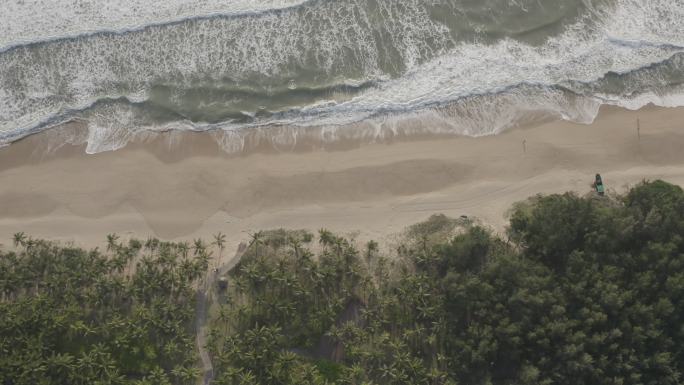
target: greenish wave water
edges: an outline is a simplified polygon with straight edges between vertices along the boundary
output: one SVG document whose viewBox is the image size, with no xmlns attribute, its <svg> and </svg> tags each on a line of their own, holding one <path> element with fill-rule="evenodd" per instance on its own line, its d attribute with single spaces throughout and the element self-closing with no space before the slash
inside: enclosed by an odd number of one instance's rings
<svg viewBox="0 0 684 385">
<path fill-rule="evenodd" d="M 194 12 L 179 3 L 114 2 L 118 7 L 108 8 L 102 0 L 90 0 L 88 9 L 71 15 L 72 0 L 59 0 L 63 7 L 53 5 L 29 14 L 37 23 L 27 23 L 27 5 L 17 0 L 0 5 L 0 24 L 6 30 L 0 42 L 0 145 L 75 119 L 87 122 L 89 153 L 120 148 L 137 132 L 168 130 L 219 130 L 238 140 L 254 129 L 323 127 L 326 131 L 351 130 L 362 121 L 372 126 L 387 125 L 405 118 L 426 117 L 440 121 L 438 132 L 478 136 L 500 132 L 532 114 L 544 114 L 584 123 L 592 121 L 602 103 L 637 108 L 649 103 L 666 106 L 684 105 L 684 4 L 679 0 L 568 0 L 549 2 L 534 0 L 334 0 L 235 2 L 208 2 L 199 4 Z M 126 7 L 135 3 L 137 12 Z M 63 19 L 80 23 L 56 22 Z"/>
</svg>

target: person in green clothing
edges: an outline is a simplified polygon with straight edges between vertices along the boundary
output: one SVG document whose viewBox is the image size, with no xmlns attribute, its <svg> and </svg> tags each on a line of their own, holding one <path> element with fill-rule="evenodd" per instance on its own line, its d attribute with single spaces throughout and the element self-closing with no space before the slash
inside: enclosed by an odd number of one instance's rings
<svg viewBox="0 0 684 385">
<path fill-rule="evenodd" d="M 603 196 L 605 192 L 604 186 L 602 180 L 601 175 L 597 173 L 595 179 L 595 181 L 593 185 L 596 190 L 597 193 L 601 196 Z"/>
</svg>

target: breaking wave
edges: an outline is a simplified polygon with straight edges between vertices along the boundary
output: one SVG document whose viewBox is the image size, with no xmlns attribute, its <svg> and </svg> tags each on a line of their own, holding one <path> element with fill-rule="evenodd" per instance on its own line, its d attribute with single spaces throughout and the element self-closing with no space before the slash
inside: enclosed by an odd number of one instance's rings
<svg viewBox="0 0 684 385">
<path fill-rule="evenodd" d="M 255 136 L 285 148 L 303 136 L 325 141 L 347 138 L 381 139 L 393 135 L 423 132 L 478 136 L 497 133 L 534 116 L 546 116 L 586 123 L 592 122 L 603 103 L 634 109 L 647 105 L 684 106 L 684 8 L 678 0 L 566 0 L 549 8 L 534 0 L 488 0 L 476 3 L 457 0 L 392 2 L 361 0 L 287 2 L 272 0 L 250 8 L 238 2 L 227 3 L 234 8 L 208 11 L 213 3 L 192 15 L 178 11 L 171 2 L 156 9 L 149 4 L 133 18 L 117 13 L 111 20 L 95 20 L 75 31 L 42 23 L 28 32 L 16 24 L 9 25 L 0 57 L 0 143 L 6 143 L 77 119 L 87 126 L 88 153 L 118 149 L 140 135 L 173 130 L 210 131 L 228 152 L 242 151 Z M 120 30 L 146 22 L 138 29 Z M 23 44 L 20 35 L 33 40 Z"/>
</svg>

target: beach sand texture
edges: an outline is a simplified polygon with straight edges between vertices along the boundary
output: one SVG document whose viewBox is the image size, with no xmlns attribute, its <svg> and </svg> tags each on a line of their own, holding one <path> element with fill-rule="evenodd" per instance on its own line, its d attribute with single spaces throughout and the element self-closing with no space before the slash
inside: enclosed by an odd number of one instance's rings
<svg viewBox="0 0 684 385">
<path fill-rule="evenodd" d="M 46 134 L 38 134 L 0 150 L 0 242 L 9 245 L 12 234 L 21 230 L 33 236 L 91 246 L 103 245 L 107 233 L 138 237 L 155 236 L 169 240 L 208 238 L 219 231 L 227 234 L 232 247 L 247 239 L 250 231 L 281 227 L 317 230 L 322 227 L 343 233 L 358 232 L 360 239 L 383 239 L 435 213 L 474 216 L 497 232 L 505 231 L 506 213 L 513 203 L 533 195 L 573 191 L 582 194 L 589 193 L 595 172 L 602 173 L 608 191 L 620 192 L 644 179 L 661 178 L 684 186 L 684 108 L 646 108 L 636 111 L 605 107 L 591 126 L 558 121 L 513 129 L 498 135 L 478 138 L 456 137 L 422 137 L 391 143 L 360 144 L 343 150 L 321 150 L 292 153 L 256 152 L 233 157 L 221 152 L 207 133 L 183 133 L 178 146 L 170 149 L 163 138 L 127 146 L 121 150 L 88 155 L 82 146 L 67 145 L 46 155 Z"/>
</svg>

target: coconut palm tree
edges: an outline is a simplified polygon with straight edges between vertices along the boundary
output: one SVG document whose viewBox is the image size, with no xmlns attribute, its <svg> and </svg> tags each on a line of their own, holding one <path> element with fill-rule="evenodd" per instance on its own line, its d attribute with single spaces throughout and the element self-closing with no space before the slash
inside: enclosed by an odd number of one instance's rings
<svg viewBox="0 0 684 385">
<path fill-rule="evenodd" d="M 73 380 L 75 375 L 76 365 L 76 359 L 68 353 L 56 353 L 54 352 L 46 359 L 47 371 L 56 383 L 60 380 Z"/>
<path fill-rule="evenodd" d="M 224 327 L 224 334 L 227 334 L 228 330 L 229 325 L 230 327 L 231 314 L 230 310 L 223 306 L 219 309 L 218 321 L 222 323 Z"/>
<path fill-rule="evenodd" d="M 112 233 L 107 235 L 107 249 L 105 250 L 110 251 L 116 249 L 117 245 L 117 241 L 119 240 L 119 236 L 116 234 Z"/>
<path fill-rule="evenodd" d="M 255 254 L 255 256 L 258 260 L 259 254 L 259 247 L 262 243 L 263 233 L 263 231 L 258 231 L 254 233 L 249 235 L 251 239 L 251 240 L 248 246 L 250 249 L 253 245 L 254 246 Z"/>
<path fill-rule="evenodd" d="M 368 270 L 370 273 L 371 269 L 371 263 L 377 252 L 378 252 L 379 246 L 377 242 L 373 240 L 367 242 L 366 247 L 365 257 L 367 265 Z"/>
<path fill-rule="evenodd" d="M 288 240 L 295 253 L 295 256 L 298 262 L 300 259 L 300 251 L 302 244 L 302 243 L 298 238 L 294 237 L 290 236 L 292 237 L 288 237 Z"/>
<path fill-rule="evenodd" d="M 226 239 L 226 235 L 220 232 L 216 234 L 215 233 L 213 243 L 219 250 L 218 266 L 221 266 L 222 260 L 222 254 L 225 247 Z"/>
<path fill-rule="evenodd" d="M 180 251 L 182 259 L 183 258 L 187 258 L 190 247 L 188 243 L 189 242 L 184 241 L 177 244 L 177 249 Z"/>
<path fill-rule="evenodd" d="M 18 232 L 13 235 L 13 243 L 15 247 L 22 246 L 24 246 L 27 238 L 26 234 L 23 232 Z"/>
<path fill-rule="evenodd" d="M 333 233 L 326 229 L 320 229 L 319 232 L 319 243 L 324 246 L 328 246 L 332 245 L 336 242 L 336 238 L 337 238 Z"/>
<path fill-rule="evenodd" d="M 195 255 L 199 255 L 204 253 L 206 249 L 206 246 L 201 238 L 198 238 L 193 241 L 194 256 Z"/>
</svg>

